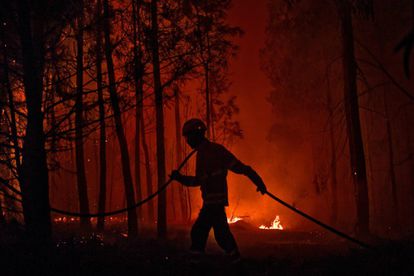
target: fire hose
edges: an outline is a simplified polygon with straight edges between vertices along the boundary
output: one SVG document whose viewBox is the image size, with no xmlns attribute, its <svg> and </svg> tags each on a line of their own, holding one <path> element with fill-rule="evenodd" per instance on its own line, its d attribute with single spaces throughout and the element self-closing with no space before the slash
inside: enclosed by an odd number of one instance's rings
<svg viewBox="0 0 414 276">
<path fill-rule="evenodd" d="M 50 210 L 53 212 L 58 213 L 63 215 L 79 217 L 103 217 L 116 215 L 133 209 L 138 207 L 153 199 L 166 189 L 169 184 L 174 180 L 170 177 L 166 183 L 160 187 L 159 188 L 156 192 L 150 195 L 144 199 L 134 204 L 121 209 L 116 210 L 107 212 L 89 213 L 82 213 L 66 211 L 51 207 Z M 177 168 L 178 171 L 182 169 L 187 162 L 192 156 L 196 151 L 197 150 L 192 150 L 194 151 L 190 152 Z"/>
<path fill-rule="evenodd" d="M 301 216 L 309 220 L 319 226 L 327 230 L 336 235 L 354 243 L 364 248 L 373 249 L 373 247 L 365 243 L 342 232 L 331 226 L 324 223 L 296 208 L 274 195 L 268 191 L 265 191 L 265 194 L 269 196 L 269 197 L 292 211 Z M 70 216 L 83 217 L 103 217 L 116 215 L 138 207 L 153 199 L 166 189 L 169 184 L 174 180 L 170 177 L 166 183 L 162 186 L 154 193 L 150 195 L 144 199 L 134 204 L 121 209 L 116 210 L 107 212 L 89 213 L 84 213 L 72 212 L 66 211 L 51 207 L 51 211 L 61 214 Z M 182 169 L 187 162 L 197 150 L 192 150 L 194 151 L 190 152 L 177 168 L 178 171 Z"/>
<path fill-rule="evenodd" d="M 323 228 L 324 228 L 329 231 L 336 235 L 348 240 L 364 248 L 370 249 L 374 249 L 369 245 L 338 230 L 331 226 L 326 224 L 307 214 L 297 209 L 291 205 L 274 195 L 268 191 L 266 191 L 265 194 L 282 205 L 301 216 L 309 220 Z"/>
</svg>

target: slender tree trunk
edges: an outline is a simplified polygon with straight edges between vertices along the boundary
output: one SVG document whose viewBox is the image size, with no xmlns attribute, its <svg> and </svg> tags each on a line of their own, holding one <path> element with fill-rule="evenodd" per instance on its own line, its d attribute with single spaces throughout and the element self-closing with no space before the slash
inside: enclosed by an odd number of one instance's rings
<svg viewBox="0 0 414 276">
<path fill-rule="evenodd" d="M 56 130 L 54 127 L 56 124 L 56 110 L 54 104 L 55 106 L 55 95 L 58 90 L 59 90 L 59 86 L 57 83 L 56 74 L 57 74 L 54 69 L 52 73 L 49 95 L 50 93 L 50 105 L 52 105 L 52 107 L 50 110 L 50 124 L 52 129 L 50 134 L 51 138 L 50 148 L 54 158 L 57 150 L 58 142 L 56 134 Z M 53 56 L 53 59 L 55 60 L 58 58 L 55 56 Z"/>
<path fill-rule="evenodd" d="M 22 176 L 20 179 L 23 203 L 24 217 L 27 231 L 32 238 L 39 242 L 43 240 L 49 240 L 51 236 L 51 221 L 49 201 L 48 172 L 46 160 L 45 143 L 45 136 L 43 126 L 43 120 L 44 116 L 42 110 L 44 50 L 40 36 L 42 35 L 43 27 L 41 16 L 37 11 L 31 11 L 28 0 L 18 0 L 18 17 L 19 33 L 22 51 L 23 69 L 23 80 L 27 109 L 27 118 L 26 133 L 23 144 Z"/>
<path fill-rule="evenodd" d="M 134 190 L 130 165 L 130 160 L 127 143 L 121 116 L 121 111 L 119 105 L 119 101 L 116 89 L 114 68 L 112 56 L 112 47 L 110 39 L 110 29 L 109 6 L 108 0 L 103 0 L 104 8 L 104 26 L 105 48 L 105 53 L 108 72 L 110 98 L 114 115 L 116 134 L 117 134 L 121 155 L 122 171 L 124 180 L 125 196 L 126 196 L 127 206 L 131 206 L 135 203 L 134 196 Z M 133 208 L 128 211 L 128 234 L 130 238 L 135 237 L 138 231 L 138 222 L 135 208 Z"/>
<path fill-rule="evenodd" d="M 409 169 L 410 173 L 408 177 L 408 183 L 411 183 L 410 187 L 411 199 L 412 199 L 414 199 L 414 185 L 412 185 L 414 182 L 414 155 L 411 142 L 412 138 L 412 127 L 410 122 L 412 117 L 410 117 L 411 112 L 410 112 L 406 109 L 404 113 L 404 117 L 406 124 L 406 133 L 405 137 L 406 151 L 408 154 L 408 159 L 407 161 L 409 165 Z M 406 214 L 412 214 L 412 209 L 414 201 L 414 200 L 411 201 L 411 205 L 410 211 L 406 211 Z"/>
<path fill-rule="evenodd" d="M 209 138 L 215 140 L 215 138 L 212 134 L 214 133 L 213 127 L 212 112 L 212 97 L 210 84 L 211 80 L 210 73 L 210 64 L 209 60 L 211 59 L 211 54 L 210 37 L 208 32 L 205 34 L 206 38 L 206 39 L 207 60 L 205 64 L 205 70 L 206 92 L 206 112 L 207 122 L 206 120 L 207 128 L 207 134 Z"/>
<path fill-rule="evenodd" d="M 177 202 L 176 197 L 177 191 L 177 187 L 176 185 L 172 185 L 166 192 L 167 192 L 167 202 L 170 202 L 169 207 L 170 205 L 170 212 L 171 216 L 170 221 L 176 222 L 177 220 L 177 211 L 176 204 Z M 170 153 L 170 160 L 171 164 L 174 164 L 175 155 L 172 148 L 168 151 L 169 150 L 166 151 Z M 168 196 L 169 194 L 169 198 Z"/>
<path fill-rule="evenodd" d="M 183 157 L 183 152 L 181 140 L 182 140 L 181 128 L 181 124 L 180 105 L 179 91 L 178 86 L 175 91 L 175 110 L 174 108 L 175 114 L 175 123 L 176 145 L 176 163 L 177 167 L 182 161 Z M 186 199 L 184 190 L 183 185 L 179 185 L 178 188 L 181 214 L 183 222 L 184 220 L 185 222 L 187 217 L 188 217 L 186 205 Z"/>
<path fill-rule="evenodd" d="M 354 52 L 354 44 L 351 8 L 348 0 L 338 0 L 339 11 L 341 22 L 341 27 L 343 50 L 344 93 L 346 118 L 350 153 L 353 185 L 354 183 L 356 190 L 357 222 L 356 229 L 358 235 L 367 235 L 370 233 L 369 228 L 369 204 L 368 189 L 364 151 L 360 122 L 357 89 L 356 64 Z"/>
<path fill-rule="evenodd" d="M 52 75 L 50 78 L 50 88 L 48 92 L 49 96 L 49 103 L 52 107 L 50 110 L 50 115 L 48 119 L 49 124 L 51 129 L 50 135 L 51 139 L 50 146 L 50 159 L 55 160 L 57 156 L 57 148 L 58 144 L 56 133 L 54 126 L 56 125 L 56 117 L 54 105 L 55 95 L 55 91 L 57 88 L 56 74 L 54 69 L 52 69 Z M 56 180 L 57 172 L 55 167 L 49 173 L 50 181 L 49 188 L 49 196 L 51 200 L 58 198 L 60 200 L 58 193 L 57 194 Z M 56 60 L 56 56 L 53 55 L 53 59 Z"/>
<path fill-rule="evenodd" d="M 149 151 L 150 153 L 149 148 L 146 139 L 144 119 L 144 114 L 142 106 L 143 103 L 141 102 L 140 114 L 141 122 L 140 126 L 141 124 L 142 145 L 144 154 L 145 172 L 146 177 L 147 191 L 148 195 L 152 194 L 153 192 L 153 183 L 152 176 L 151 161 Z M 151 225 L 154 221 L 155 216 L 154 205 L 154 201 L 150 201 L 147 203 L 148 209 L 148 218 Z"/>
<path fill-rule="evenodd" d="M 210 90 L 209 81 L 210 83 L 209 76 L 209 65 L 207 61 L 204 67 L 205 81 L 205 94 L 206 114 L 206 119 L 207 133 L 207 137 L 211 138 L 211 113 L 210 106 L 211 108 L 210 95 Z"/>
<path fill-rule="evenodd" d="M 337 179 L 337 159 L 335 145 L 335 141 L 334 124 L 333 120 L 334 114 L 332 107 L 332 102 L 331 91 L 327 88 L 327 101 L 329 121 L 329 128 L 330 150 L 331 158 L 330 162 L 331 182 L 331 216 L 330 221 L 333 226 L 337 223 L 338 213 L 338 193 L 337 188 L 338 184 Z"/>
<path fill-rule="evenodd" d="M 71 139 L 69 142 L 70 148 L 70 153 L 69 162 L 70 166 L 75 172 L 70 174 L 70 182 L 69 180 L 70 186 L 71 184 L 76 182 L 76 164 L 77 163 L 73 161 L 76 160 L 76 156 L 74 143 Z M 68 206 L 69 210 L 71 210 L 76 208 L 76 204 L 75 194 L 71 192 L 71 196 L 68 199 Z M 68 119 L 69 129 L 73 129 L 74 125 L 73 119 L 70 116 Z"/>
<path fill-rule="evenodd" d="M 166 178 L 165 156 L 164 133 L 163 97 L 162 93 L 163 93 L 162 89 L 160 73 L 159 51 L 158 38 L 158 17 L 157 0 L 151 0 L 151 33 L 152 37 L 151 41 L 152 51 L 153 71 L 155 95 L 156 117 L 156 133 L 157 155 L 158 189 L 159 188 L 164 185 Z M 167 235 L 167 228 L 166 205 L 166 191 L 160 193 L 158 197 L 158 217 L 157 222 L 158 238 L 165 238 Z"/>
<path fill-rule="evenodd" d="M 140 9 L 140 1 L 132 0 L 133 14 L 133 29 L 134 45 L 133 49 L 134 57 L 134 82 L 136 95 L 135 96 L 136 101 L 135 118 L 135 146 L 134 151 L 135 159 L 134 157 L 135 173 L 136 197 L 137 201 L 142 201 L 141 174 L 140 141 L 140 122 L 142 119 L 140 116 L 141 113 L 140 108 L 142 108 L 143 93 L 143 89 L 142 68 L 140 52 L 138 40 L 139 25 L 140 23 L 138 18 Z M 140 220 L 142 220 L 142 208 L 138 208 L 138 215 Z"/>
<path fill-rule="evenodd" d="M 106 136 L 105 113 L 105 105 L 103 93 L 102 63 L 102 18 L 102 7 L 101 0 L 97 0 L 97 15 L 96 17 L 98 21 L 97 25 L 96 34 L 96 66 L 97 88 L 98 95 L 99 113 L 99 125 L 100 129 L 99 150 L 99 188 L 98 211 L 100 213 L 104 213 L 106 205 L 107 184 L 106 153 L 106 142 L 107 144 Z M 104 231 L 105 217 L 98 217 L 97 223 L 97 227 L 98 231 Z"/>
<path fill-rule="evenodd" d="M 110 166 L 110 169 L 108 173 L 110 177 L 109 178 L 109 187 L 110 185 L 109 193 L 109 197 L 108 206 L 110 210 L 113 209 L 113 196 L 114 180 L 116 168 L 116 166 Z M 109 142 L 109 149 L 108 151 L 109 155 L 109 159 L 114 158 L 115 156 L 115 146 L 111 139 L 111 142 Z"/>
<path fill-rule="evenodd" d="M 210 55 L 209 40 L 209 36 L 208 32 L 202 33 L 200 26 L 201 16 L 198 9 L 196 7 L 196 12 L 198 20 L 197 25 L 197 30 L 199 34 L 198 38 L 200 50 L 200 55 L 202 60 L 204 73 L 205 87 L 205 98 L 206 112 L 205 116 L 207 131 L 207 137 L 211 138 L 211 111 L 210 88 L 210 68 L 209 63 Z M 203 36 L 207 38 L 206 46 L 204 43 Z M 204 57 L 205 51 L 207 49 L 207 58 Z"/>
<path fill-rule="evenodd" d="M 188 217 L 186 218 L 186 222 L 189 223 L 191 222 L 192 212 L 192 203 L 190 189 L 189 187 L 185 187 L 186 194 L 187 212 Z M 188 117 L 189 113 L 188 105 L 184 105 L 185 109 L 184 108 L 185 117 Z M 184 171 L 185 174 L 188 174 L 189 172 L 188 166 L 185 166 Z M 185 149 L 183 149 L 183 156 L 187 155 L 187 153 Z"/>
<path fill-rule="evenodd" d="M 76 137 L 75 142 L 76 164 L 77 184 L 79 203 L 79 211 L 82 213 L 89 213 L 89 203 L 87 187 L 87 181 L 85 168 L 83 134 L 83 68 L 83 29 L 83 3 L 81 0 L 82 9 L 82 13 L 77 20 L 77 34 L 76 38 L 77 42 L 77 70 L 76 77 L 77 93 L 75 105 L 75 135 Z M 91 226 L 90 219 L 86 217 L 80 217 L 80 223 L 82 230 L 88 230 Z"/>
<path fill-rule="evenodd" d="M 396 225 L 398 225 L 398 219 L 399 209 L 397 189 L 397 183 L 395 170 L 394 165 L 394 152 L 393 137 L 392 130 L 389 113 L 388 107 L 387 96 L 387 91 L 384 90 L 383 97 L 384 102 L 384 106 L 386 125 L 387 140 L 388 150 L 388 155 L 389 169 L 391 185 L 392 199 L 394 210 L 394 217 Z"/>
</svg>

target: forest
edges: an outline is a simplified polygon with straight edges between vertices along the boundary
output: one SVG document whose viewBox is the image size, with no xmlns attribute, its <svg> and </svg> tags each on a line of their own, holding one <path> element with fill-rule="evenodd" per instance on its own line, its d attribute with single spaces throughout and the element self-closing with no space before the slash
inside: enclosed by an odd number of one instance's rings
<svg viewBox="0 0 414 276">
<path fill-rule="evenodd" d="M 132 273 L 155 275 L 239 275 L 412 274 L 414 242 L 414 100 L 411 51 L 414 43 L 414 1 L 360 0 L 76 0 L 66 1 L 35 0 L 0 1 L 0 261 L 2 274 L 42 275 L 91 274 L 125 275 Z M 205 125 L 207 139 L 224 146 L 245 164 L 257 171 L 268 189 L 265 193 L 255 193 L 254 178 L 228 173 L 227 222 L 239 246 L 241 258 L 236 264 L 215 243 L 216 228 L 210 232 L 206 253 L 195 262 L 189 251 L 193 226 L 204 203 L 199 188 L 185 187 L 170 177 L 175 169 L 186 175 L 196 175 L 199 160 L 183 135 L 183 126 L 190 118 L 199 118 Z"/>
</svg>

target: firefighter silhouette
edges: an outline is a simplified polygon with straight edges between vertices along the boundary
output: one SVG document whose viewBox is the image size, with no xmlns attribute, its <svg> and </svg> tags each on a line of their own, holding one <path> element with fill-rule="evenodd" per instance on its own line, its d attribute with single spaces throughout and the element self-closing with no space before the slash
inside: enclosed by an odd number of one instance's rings
<svg viewBox="0 0 414 276">
<path fill-rule="evenodd" d="M 226 179 L 228 170 L 238 174 L 242 174 L 246 176 L 257 186 L 257 190 L 264 194 L 266 191 L 266 187 L 261 178 L 251 167 L 244 164 L 240 161 L 222 145 L 209 141 L 205 136 L 206 128 L 205 124 L 199 119 L 189 119 L 183 126 L 182 133 L 190 147 L 197 151 L 196 164 L 196 176 L 190 176 L 183 175 L 176 170 L 172 172 L 170 177 L 175 180 L 186 186 L 193 187 L 199 186 L 202 194 L 203 204 L 199 214 L 191 230 L 191 252 L 197 254 L 204 252 L 210 229 L 213 228 L 215 238 L 219 246 L 225 251 L 227 255 L 235 258 L 239 258 L 240 254 L 235 240 L 229 228 L 225 211 L 225 206 L 228 206 L 228 192 Z"/>
</svg>

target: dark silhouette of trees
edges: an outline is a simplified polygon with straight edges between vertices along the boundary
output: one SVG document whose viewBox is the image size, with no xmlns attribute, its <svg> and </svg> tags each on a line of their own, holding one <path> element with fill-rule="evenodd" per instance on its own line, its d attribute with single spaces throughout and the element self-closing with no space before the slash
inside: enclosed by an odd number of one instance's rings
<svg viewBox="0 0 414 276">
<path fill-rule="evenodd" d="M 335 25 L 330 22 L 335 19 L 328 11 L 333 7 L 324 2 L 303 1 L 296 3 L 284 3 L 287 1 L 269 1 L 269 21 L 266 29 L 267 35 L 264 48 L 261 52 L 262 58 L 262 66 L 272 85 L 272 89 L 269 98 L 274 114 L 273 125 L 269 132 L 268 138 L 277 148 L 277 154 L 280 160 L 281 184 L 286 183 L 288 189 L 292 191 L 293 200 L 299 208 L 310 208 L 316 204 L 323 215 L 334 216 L 335 210 L 330 208 L 329 204 L 334 200 L 331 196 L 333 192 L 334 178 L 332 167 L 337 160 L 332 158 L 333 153 L 340 157 L 339 151 L 342 147 L 342 109 L 334 110 L 337 100 L 337 80 L 328 85 L 325 77 L 328 65 L 338 58 L 335 46 L 339 45 L 335 36 Z M 353 188 L 340 180 L 338 184 L 339 192 L 347 191 Z M 327 93 L 332 94 L 332 102 L 328 104 Z M 334 141 L 330 141 L 330 131 L 335 132 Z M 288 184 L 294 177 L 293 187 Z M 330 112 L 336 111 L 335 116 L 330 116 Z M 303 167 L 299 165 L 302 161 L 307 165 Z M 338 69 L 334 67 L 330 76 Z M 314 199 L 311 206 L 309 200 Z"/>
<path fill-rule="evenodd" d="M 405 33 L 404 22 L 400 17 L 408 18 L 412 11 L 406 8 L 413 6 L 409 0 L 392 4 L 392 13 L 388 2 L 375 2 L 375 15 L 373 11 L 373 1 L 345 1 L 269 1 L 270 18 L 267 32 L 266 45 L 263 51 L 263 66 L 274 88 L 269 98 L 276 114 L 274 126 L 269 137 L 275 145 L 288 149 L 291 159 L 298 147 L 303 148 L 302 155 L 308 157 L 308 149 L 303 146 L 307 144 L 312 148 L 315 173 L 325 176 L 329 184 L 330 193 L 325 193 L 320 188 L 317 192 L 320 202 L 312 201 L 312 205 L 329 204 L 331 224 L 344 223 L 345 219 L 356 222 L 358 234 L 385 233 L 389 235 L 399 233 L 398 218 L 407 217 L 405 210 L 412 209 L 412 205 L 405 193 L 411 154 L 404 154 L 411 147 L 400 139 L 411 132 L 397 126 L 408 123 L 412 115 L 403 116 L 411 102 L 410 84 L 402 75 L 401 65 L 392 49 Z M 314 183 L 319 188 L 323 186 L 319 180 Z M 384 221 L 392 226 L 388 228 L 382 226 Z M 321 209 L 321 216 L 329 214 Z M 308 120 L 312 123 L 303 127 Z M 313 195 L 308 193 L 304 200 Z M 394 25 L 387 24 L 393 19 Z M 296 182 L 301 180 L 299 175 Z"/>
<path fill-rule="evenodd" d="M 326 103 L 328 112 L 329 120 L 328 118 L 329 124 L 329 131 L 330 157 L 330 162 L 331 184 L 331 206 L 332 210 L 330 220 L 331 225 L 336 225 L 338 218 L 338 199 L 339 195 L 338 195 L 337 162 L 337 155 L 335 143 L 335 137 L 334 114 L 334 107 L 333 107 L 331 91 L 329 83 L 328 84 L 328 88 L 326 91 L 326 98 L 327 102 Z"/>
<path fill-rule="evenodd" d="M 164 185 L 166 177 L 165 159 L 164 128 L 163 96 L 163 91 L 161 83 L 159 54 L 158 19 L 158 0 L 151 0 L 151 38 L 152 58 L 155 100 L 156 116 L 156 134 L 157 168 L 157 179 L 158 187 Z M 165 238 L 167 234 L 166 200 L 166 195 L 164 191 L 158 198 L 158 210 L 157 223 L 158 237 Z"/>
<path fill-rule="evenodd" d="M 144 112 L 142 107 L 141 105 L 140 112 L 140 118 L 142 118 L 142 122 L 140 125 L 141 129 L 142 149 L 143 147 L 144 157 L 145 171 L 147 191 L 148 195 L 153 193 L 153 183 L 152 170 L 150 154 L 150 150 L 147 141 L 145 130 L 145 126 L 144 122 L 145 122 Z M 155 212 L 154 203 L 155 202 L 151 201 L 148 204 L 148 218 L 150 223 L 153 223 L 155 218 Z"/>
<path fill-rule="evenodd" d="M 227 81 L 225 75 L 227 72 L 229 57 L 236 55 L 238 47 L 234 44 L 233 39 L 242 35 L 243 33 L 239 27 L 232 26 L 226 23 L 227 13 L 231 4 L 230 0 L 220 1 L 195 1 L 187 0 L 185 12 L 194 24 L 193 31 L 190 37 L 192 44 L 195 49 L 195 55 L 196 63 L 200 65 L 198 69 L 204 87 L 201 89 L 204 95 L 205 101 L 205 119 L 207 127 L 207 136 L 215 140 L 215 132 L 214 123 L 218 124 L 220 119 L 217 113 L 214 112 L 214 106 L 219 106 L 224 104 L 217 98 L 227 90 L 225 82 Z"/>
<path fill-rule="evenodd" d="M 16 27 L 18 34 L 21 50 L 22 76 L 27 113 L 27 120 L 22 149 L 22 165 L 19 180 L 22 193 L 24 217 L 27 232 L 38 240 L 50 238 L 51 232 L 51 225 L 49 203 L 49 190 L 47 160 L 45 148 L 46 140 L 43 123 L 44 115 L 42 111 L 43 83 L 46 53 L 56 44 L 61 34 L 60 30 L 65 23 L 62 18 L 68 19 L 73 11 L 67 7 L 74 3 L 52 3 L 48 1 L 36 1 L 22 0 L 15 3 L 5 4 L 6 11 L 16 12 L 17 18 Z"/>
<path fill-rule="evenodd" d="M 18 142 L 18 127 L 16 118 L 15 101 L 13 95 L 9 65 L 10 59 L 8 53 L 9 49 L 6 46 L 10 45 L 6 37 L 6 32 L 7 24 L 5 20 L 1 20 L 1 22 L 5 22 L 0 26 L 0 40 L 2 52 L 1 54 L 2 64 L 0 71 L 2 76 L 1 80 L 0 101 L 0 147 L 1 161 L 0 176 L 2 177 L 0 183 L 2 184 L 0 189 L 3 199 L 0 204 L 1 212 L 5 211 L 6 215 L 1 214 L 1 219 L 4 223 L 6 220 L 7 213 L 12 212 L 14 210 L 21 210 L 21 193 L 15 187 L 16 181 L 12 181 L 12 179 L 17 178 L 21 169 L 20 154 L 21 150 L 20 145 Z"/>
<path fill-rule="evenodd" d="M 125 197 L 126 195 L 127 206 L 131 206 L 135 203 L 134 189 L 130 165 L 130 159 L 128 149 L 127 142 L 123 125 L 117 92 L 114 67 L 112 55 L 113 49 L 113 45 L 110 38 L 110 8 L 108 0 L 103 0 L 104 18 L 103 24 L 105 47 L 105 53 L 109 83 L 109 89 L 111 104 L 114 113 L 115 127 L 121 153 L 122 171 L 124 181 Z M 137 216 L 135 208 L 128 211 L 128 234 L 131 238 L 137 236 L 138 226 Z"/>
<path fill-rule="evenodd" d="M 106 170 L 107 163 L 106 159 L 107 155 L 106 146 L 107 140 L 106 136 L 105 111 L 105 102 L 103 92 L 103 85 L 104 87 L 102 72 L 102 63 L 103 59 L 102 52 L 102 4 L 101 0 L 98 0 L 96 7 L 96 77 L 98 98 L 99 110 L 99 181 L 99 189 L 98 212 L 105 212 L 107 192 L 107 168 Z M 104 227 L 105 217 L 98 217 L 97 227 L 98 231 L 103 231 Z"/>
<path fill-rule="evenodd" d="M 140 136 L 146 134 L 141 134 L 141 129 L 140 125 L 144 123 L 143 112 L 142 114 L 143 104 L 143 96 L 144 92 L 143 85 L 143 73 L 144 73 L 142 61 L 142 47 L 141 43 L 142 39 L 141 23 L 140 17 L 141 1 L 132 0 L 133 46 L 134 85 L 135 89 L 135 135 L 134 158 L 135 181 L 136 193 L 136 200 L 141 202 L 142 198 L 141 171 Z M 142 208 L 138 208 L 138 218 L 142 220 Z"/>
<path fill-rule="evenodd" d="M 176 166 L 178 166 L 183 158 L 182 136 L 182 132 L 181 130 L 182 126 L 181 117 L 181 110 L 179 85 L 174 88 L 174 111 L 175 127 L 176 157 Z M 185 223 L 189 216 L 187 208 L 187 203 L 186 192 L 183 186 L 179 185 L 178 187 L 179 203 L 181 214 L 181 218 Z"/>
<path fill-rule="evenodd" d="M 84 80 L 83 82 L 84 68 L 84 14 L 83 0 L 81 0 L 79 4 L 81 10 L 78 19 L 77 17 L 76 36 L 77 49 L 76 58 L 76 88 L 75 117 L 75 130 L 76 134 L 75 143 L 77 182 L 79 201 L 79 209 L 81 213 L 89 213 L 89 205 L 87 183 L 85 167 L 83 133 L 84 128 L 83 125 L 83 115 L 84 111 L 83 94 Z M 83 217 L 79 220 L 82 228 L 87 229 L 91 227 L 89 218 Z"/>
<path fill-rule="evenodd" d="M 48 1 L 21 0 L 14 3 L 1 3 L 1 43 L 8 46 L 1 48 L 1 78 L 2 86 L 1 109 L 6 115 L 1 121 L 1 195 L 3 207 L 19 209 L 22 202 L 25 223 L 31 236 L 49 238 L 51 234 L 51 221 L 50 206 L 85 213 L 97 211 L 104 212 L 119 196 L 114 194 L 118 186 L 108 188 L 108 182 L 116 186 L 115 177 L 121 169 L 126 204 L 130 206 L 144 197 L 144 191 L 152 195 L 155 166 L 152 166 L 153 153 L 157 152 L 157 187 L 164 184 L 168 163 L 165 159 L 164 107 L 175 99 L 176 140 L 181 139 L 180 130 L 183 118 L 177 89 L 192 81 L 200 82 L 207 76 L 202 72 L 208 62 L 207 79 L 212 128 L 216 118 L 230 118 L 229 114 L 238 113 L 234 98 L 226 110 L 221 108 L 227 104 L 217 102 L 218 90 L 226 90 L 228 86 L 220 83 L 229 59 L 237 48 L 230 40 L 240 31 L 225 24 L 229 1 L 198 5 L 203 16 L 197 17 L 186 13 L 183 3 L 174 1 L 153 2 L 134 0 L 124 3 L 117 3 L 107 0 L 90 1 L 82 0 L 59 3 Z M 166 196 L 164 192 L 158 199 L 158 217 L 154 218 L 154 202 L 148 202 L 149 223 L 157 223 L 159 237 L 167 237 L 167 211 Z M 179 209 L 184 220 L 190 217 L 184 190 L 180 187 L 175 190 L 179 199 L 171 208 Z M 130 238 L 138 234 L 138 218 L 142 220 L 143 214 L 133 209 L 128 212 L 128 230 Z M 121 168 L 107 168 L 119 152 L 105 149 L 113 134 L 118 138 Z M 135 147 L 130 153 L 127 140 L 130 134 L 128 127 L 131 115 L 135 118 L 134 133 Z M 198 41 L 203 41 L 203 54 L 208 56 L 203 65 L 196 56 L 200 54 L 195 38 L 196 32 Z M 171 164 L 182 161 L 184 151 L 180 142 Z M 80 218 L 81 225 L 85 230 L 91 228 L 91 219 Z M 101 217 L 97 219 L 97 230 L 104 231 L 105 219 Z M 134 185 L 129 155 L 134 153 Z M 151 150 L 149 139 L 156 138 L 156 151 Z M 214 56 L 219 53 L 224 55 L 219 59 Z M 16 15 L 17 22 L 11 15 Z"/>
<path fill-rule="evenodd" d="M 343 58 L 344 90 L 344 100 L 346 120 L 351 163 L 352 179 L 356 189 L 357 223 L 357 233 L 360 235 L 369 235 L 369 204 L 365 157 L 361 130 L 357 89 L 357 67 L 354 50 L 354 43 L 351 8 L 351 4 L 346 0 L 341 0 L 337 2 L 341 26 L 341 30 Z"/>
</svg>

